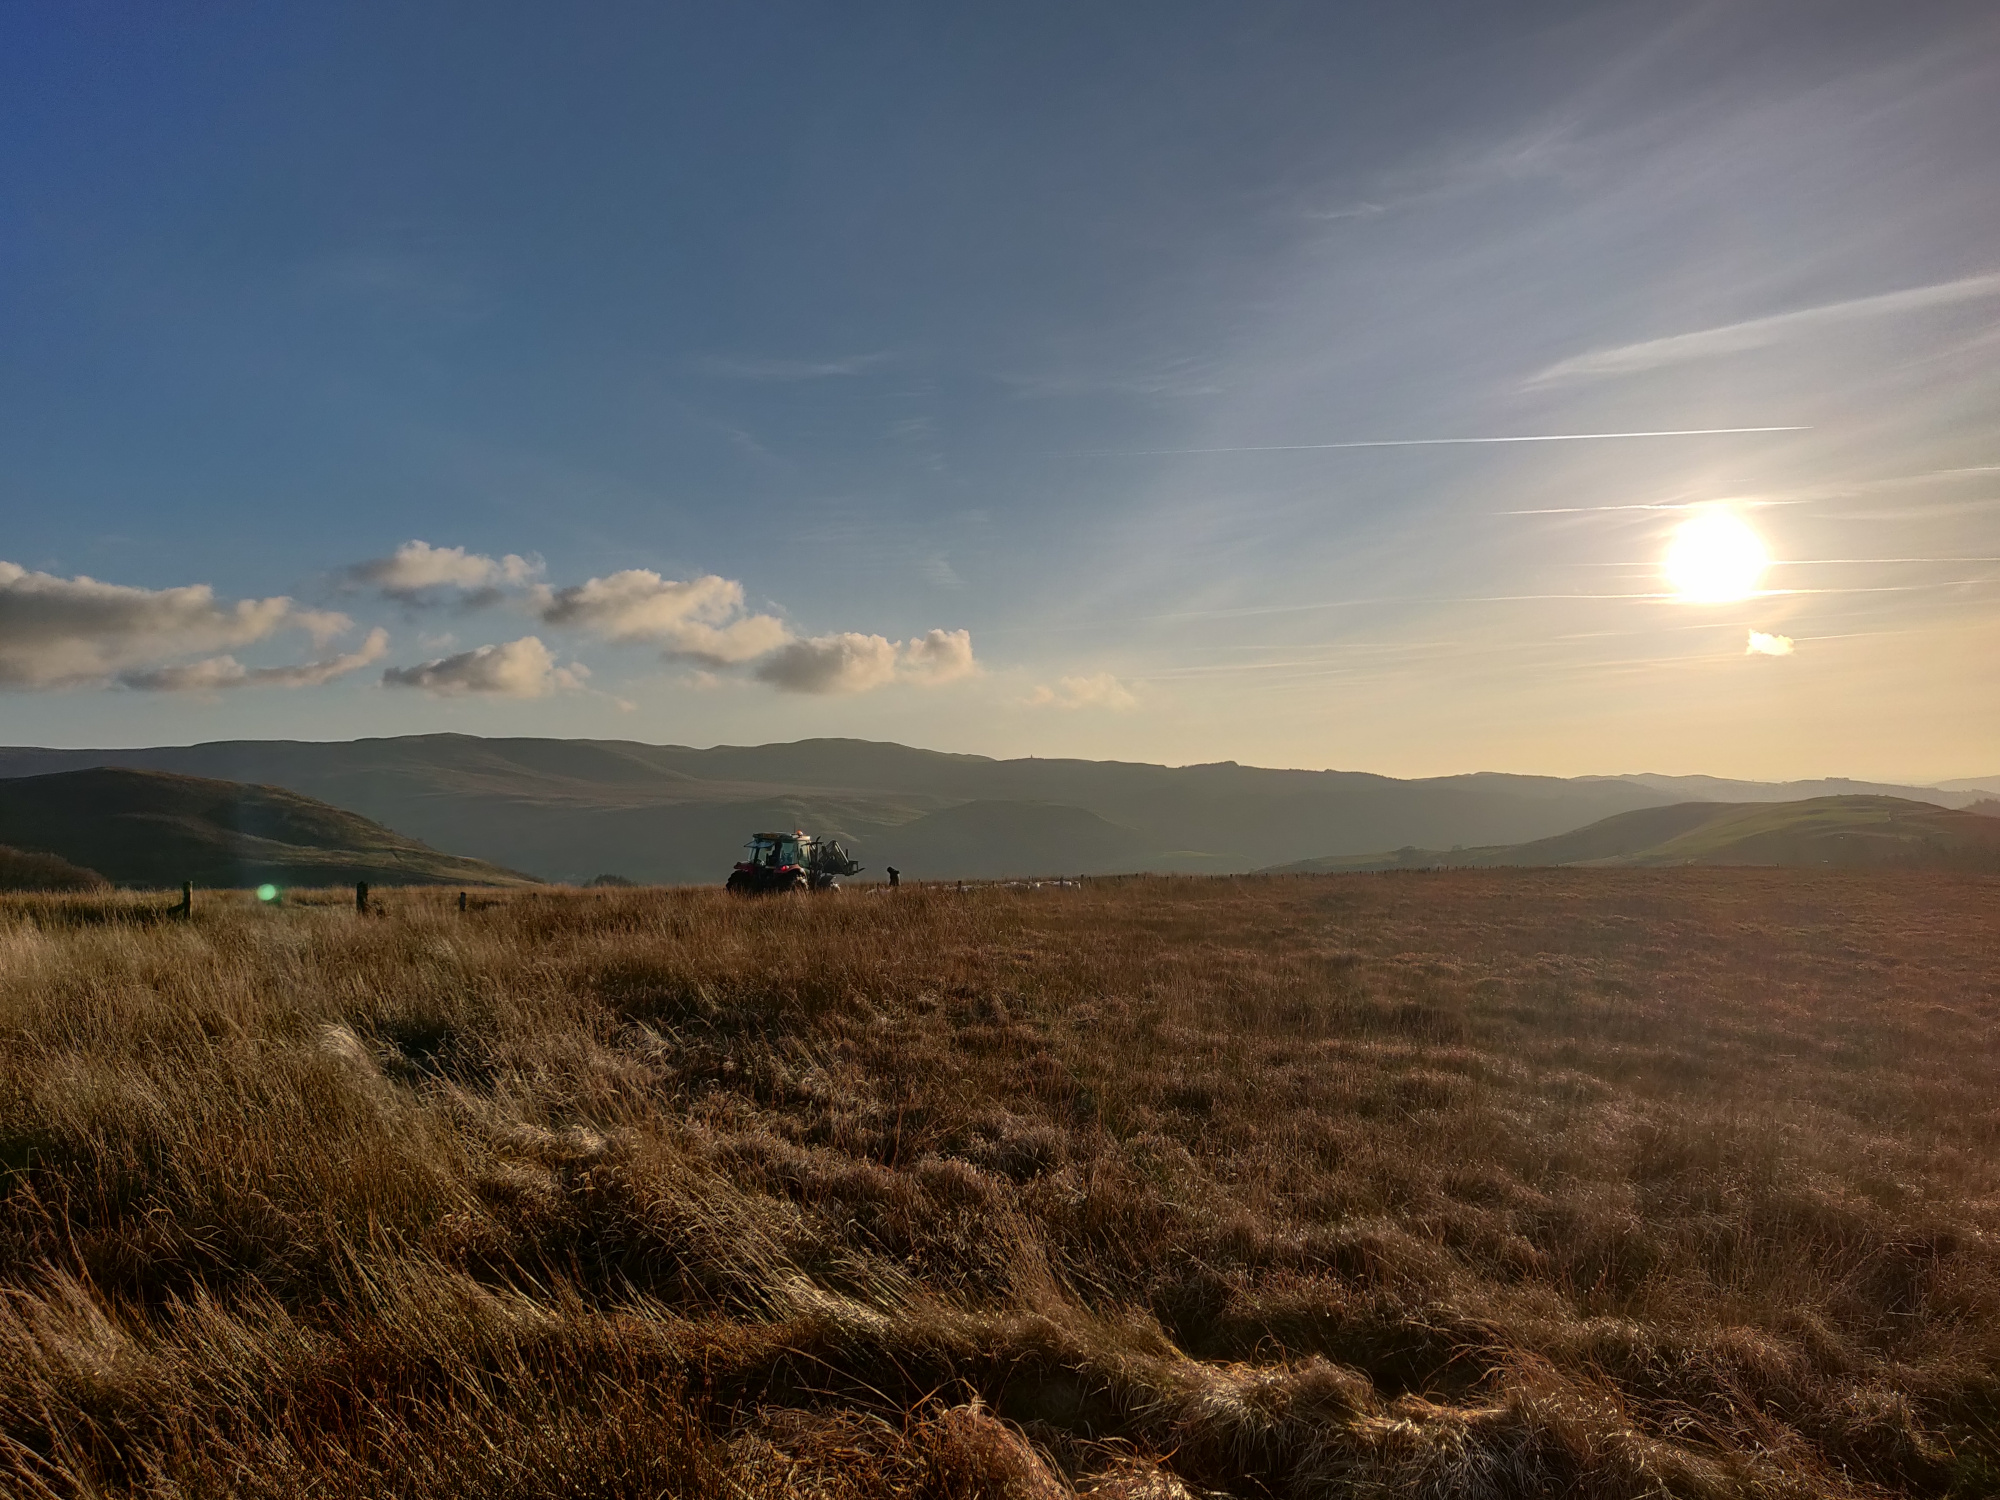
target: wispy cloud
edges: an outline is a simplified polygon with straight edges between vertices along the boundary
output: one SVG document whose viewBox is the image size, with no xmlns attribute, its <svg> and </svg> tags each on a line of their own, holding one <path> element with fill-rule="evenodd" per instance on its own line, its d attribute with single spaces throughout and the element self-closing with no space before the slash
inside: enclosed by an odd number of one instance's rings
<svg viewBox="0 0 2000 1500">
<path fill-rule="evenodd" d="M 1389 206 L 1383 203 L 1364 200 L 1330 209 L 1308 210 L 1302 215 L 1309 220 L 1326 222 L 1378 218 L 1389 211 Z"/>
<path fill-rule="evenodd" d="M 1753 629 L 1748 632 L 1746 654 L 1776 657 L 1782 657 L 1794 654 L 1796 644 L 1790 636 L 1760 632 Z"/>
<path fill-rule="evenodd" d="M 816 360 L 735 356 L 710 356 L 693 361 L 693 367 L 698 373 L 725 379 L 780 383 L 860 376 L 893 364 L 897 356 L 888 350 Z"/>
<path fill-rule="evenodd" d="M 1125 712 L 1138 706 L 1138 699 L 1132 691 L 1108 671 L 1087 675 L 1062 676 L 1054 688 L 1039 684 L 1027 700 L 1033 706 L 1049 706 L 1066 709 L 1099 708 Z"/>
<path fill-rule="evenodd" d="M 1843 301 L 1582 353 L 1549 366 L 1526 382 L 1531 388 L 1576 380 L 1618 376 L 1765 347 L 1792 337 L 1832 327 L 2000 296 L 2000 271 Z"/>
<path fill-rule="evenodd" d="M 386 654 L 389 638 L 386 629 L 374 628 L 356 651 L 297 665 L 249 668 L 227 654 L 195 662 L 122 673 L 118 682 L 129 688 L 146 691 L 209 693 L 244 687 L 304 688 L 322 685 L 372 664 Z"/>
<path fill-rule="evenodd" d="M 1080 368 L 1029 373 L 1002 373 L 994 378 L 1018 397 L 1030 399 L 1062 399 L 1097 395 L 1173 399 L 1218 395 L 1224 390 L 1218 362 L 1211 356 L 1184 356 L 1121 370 Z"/>
<path fill-rule="evenodd" d="M 391 306 L 400 314 L 421 311 L 462 318 L 479 317 L 491 303 L 478 282 L 462 265 L 449 264 L 436 256 L 388 249 L 354 249 L 314 259 L 302 267 L 302 284 L 307 292 Z"/>
<path fill-rule="evenodd" d="M 962 590 L 965 586 L 964 580 L 953 567 L 948 557 L 943 552 L 934 552 L 918 557 L 916 565 L 918 570 L 932 587 L 943 590 Z"/>
<path fill-rule="evenodd" d="M 1323 443 L 1225 446 L 1194 448 L 1083 451 L 1060 455 L 1064 457 L 1129 457 L 1355 450 L 1414 447 L 1544 443 L 1785 433 L 1811 430 L 1801 425 L 1761 426 L 1619 431 L 1549 434 L 1470 436 L 1356 440 Z"/>
<path fill-rule="evenodd" d="M 346 615 L 300 609 L 286 596 L 221 603 L 208 584 L 152 589 L 101 582 L 86 576 L 65 578 L 0 561 L 0 687 L 43 688 L 102 681 L 118 673 L 201 651 L 241 647 L 263 640 L 283 628 L 301 628 L 322 642 L 352 625 Z"/>
</svg>

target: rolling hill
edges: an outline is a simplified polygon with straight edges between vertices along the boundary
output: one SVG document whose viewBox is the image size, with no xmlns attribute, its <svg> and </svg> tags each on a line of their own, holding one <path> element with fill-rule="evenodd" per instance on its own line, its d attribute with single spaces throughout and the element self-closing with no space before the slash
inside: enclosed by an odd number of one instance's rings
<svg viewBox="0 0 2000 1500">
<path fill-rule="evenodd" d="M 1610 866 L 1726 865 L 1955 868 L 2000 873 L 2000 817 L 1889 796 L 1849 795 L 1779 803 L 1684 803 L 1615 815 L 1568 833 L 1514 845 L 1444 851 L 1409 847 L 1371 856 L 1331 856 L 1274 867 L 1270 873 L 1317 873 L 1405 868 L 1593 865 Z"/>
<path fill-rule="evenodd" d="M 527 878 L 485 862 L 444 854 L 350 812 L 282 789 L 149 771 L 97 768 L 0 781 L 0 844 L 24 854 L 47 855 L 125 886 L 174 887 L 187 880 L 206 887 L 343 884 L 360 881 L 386 885 L 432 884 L 521 885 Z"/>
<path fill-rule="evenodd" d="M 31 852 L 0 845 L 0 891 L 74 891 L 106 888 L 111 884 L 98 872 L 80 867 L 56 855 L 43 852 Z"/>
<path fill-rule="evenodd" d="M 844 839 L 874 876 L 891 863 L 916 878 L 1124 871 L 1243 871 L 1314 857 L 1398 848 L 1508 845 L 1553 836 L 1619 813 L 1691 801 L 1778 801 L 1833 794 L 1885 793 L 1958 806 L 1979 793 L 1835 782 L 1772 784 L 1655 776 L 1560 778 L 1487 773 L 1409 780 L 1356 772 L 1267 769 L 1228 763 L 1186 766 L 1039 758 L 1003 760 L 842 738 L 700 749 L 622 741 L 497 738 L 444 734 L 338 742 L 242 741 L 124 750 L 0 748 L 0 779 L 97 766 L 119 766 L 279 786 L 359 814 L 415 838 L 547 879 L 581 881 L 602 873 L 658 882 L 719 882 L 754 829 L 798 827 Z"/>
</svg>

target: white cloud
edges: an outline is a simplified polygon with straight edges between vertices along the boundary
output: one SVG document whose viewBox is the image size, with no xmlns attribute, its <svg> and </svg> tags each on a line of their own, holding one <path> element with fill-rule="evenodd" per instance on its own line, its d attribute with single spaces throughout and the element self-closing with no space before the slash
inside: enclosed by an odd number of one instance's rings
<svg viewBox="0 0 2000 1500">
<path fill-rule="evenodd" d="M 123 672 L 118 680 L 128 687 L 147 691 L 210 692 L 247 686 L 291 688 L 318 686 L 371 664 L 386 654 L 389 633 L 380 627 L 373 629 L 357 651 L 313 662 L 290 666 L 246 668 L 232 656 L 222 655 L 191 663 Z"/>
<path fill-rule="evenodd" d="M 384 595 L 411 603 L 437 590 L 489 591 L 525 585 L 541 572 L 541 563 L 511 553 L 498 558 L 469 552 L 463 547 L 435 547 L 421 540 L 411 540 L 388 557 L 369 560 L 348 569 L 348 576 L 355 582 L 379 589 Z"/>
<path fill-rule="evenodd" d="M 1590 352 L 1558 362 L 1533 377 L 1527 384 L 1535 387 L 1575 379 L 1632 374 L 1669 365 L 1764 347 L 1793 335 L 1864 320 L 2000 296 L 2000 273 L 1989 273 L 1932 285 L 1848 300 Z"/>
<path fill-rule="evenodd" d="M 667 580 L 651 570 L 626 570 L 560 590 L 542 590 L 538 595 L 538 613 L 545 624 L 585 628 L 611 641 L 659 643 L 669 655 L 715 665 L 739 664 L 766 654 L 791 639 L 783 622 L 769 615 L 743 613 L 743 585 L 712 574 L 685 581 Z"/>
<path fill-rule="evenodd" d="M 419 688 L 436 696 L 490 695 L 521 698 L 539 698 L 559 689 L 579 689 L 589 670 L 577 662 L 561 668 L 546 645 L 537 637 L 529 636 L 505 644 L 493 644 L 405 668 L 388 668 L 382 679 L 386 686 Z"/>
<path fill-rule="evenodd" d="M 760 662 L 754 674 L 761 681 L 786 691 L 824 695 L 862 693 L 897 681 L 924 687 L 939 686 L 979 672 L 968 631 L 933 630 L 902 643 L 893 642 L 880 635 L 846 632 L 788 642 Z"/>
<path fill-rule="evenodd" d="M 925 685 L 940 685 L 975 674 L 979 669 L 974 657 L 969 631 L 934 629 L 904 643 L 900 651 L 900 674 L 907 679 Z"/>
<path fill-rule="evenodd" d="M 1762 633 L 1753 629 L 1748 632 L 1746 654 L 1776 657 L 1789 656 L 1795 652 L 1795 644 L 1793 638 L 1783 635 Z"/>
<path fill-rule="evenodd" d="M 353 628 L 355 622 L 348 615 L 336 611 L 301 609 L 295 607 L 288 614 L 286 624 L 304 630 L 311 636 L 316 646 L 323 647 L 333 638 Z"/>
<path fill-rule="evenodd" d="M 1045 685 L 1037 686 L 1028 700 L 1030 704 L 1068 709 L 1097 708 L 1126 711 L 1137 707 L 1138 698 L 1110 672 L 1087 675 L 1063 676 L 1053 690 Z"/>
<path fill-rule="evenodd" d="M 256 643 L 288 625 L 306 629 L 320 639 L 352 625 L 345 615 L 300 610 L 286 596 L 221 604 L 208 584 L 154 590 L 106 583 L 83 576 L 64 578 L 0 561 L 0 686 L 42 688 L 100 681 L 117 673 L 197 652 L 234 648 Z"/>
</svg>

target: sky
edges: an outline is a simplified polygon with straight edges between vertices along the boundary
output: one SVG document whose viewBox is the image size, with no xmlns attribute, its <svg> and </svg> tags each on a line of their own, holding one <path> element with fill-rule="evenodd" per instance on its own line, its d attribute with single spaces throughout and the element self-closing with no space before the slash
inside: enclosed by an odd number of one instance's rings
<svg viewBox="0 0 2000 1500">
<path fill-rule="evenodd" d="M 0 743 L 102 746 L 463 731 L 714 745 L 842 734 L 978 753 L 1363 769 L 1939 779 L 2000 773 L 2000 10 L 1982 0 L 1571 3 L 819 5 L 44 4 L 0 3 Z"/>
</svg>

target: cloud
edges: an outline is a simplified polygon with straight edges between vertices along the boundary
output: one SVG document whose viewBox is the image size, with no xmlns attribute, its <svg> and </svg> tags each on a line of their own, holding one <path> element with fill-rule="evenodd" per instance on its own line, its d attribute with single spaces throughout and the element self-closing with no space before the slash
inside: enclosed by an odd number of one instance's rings
<svg viewBox="0 0 2000 1500">
<path fill-rule="evenodd" d="M 1062 677 L 1054 689 L 1044 685 L 1037 686 L 1028 700 L 1030 704 L 1068 709 L 1101 708 L 1125 712 L 1138 706 L 1137 697 L 1110 672 Z"/>
<path fill-rule="evenodd" d="M 1748 632 L 1746 654 L 1779 657 L 1794 655 L 1795 643 L 1790 636 L 1763 633 L 1753 629 Z"/>
<path fill-rule="evenodd" d="M 290 666 L 246 668 L 232 656 L 222 655 L 191 663 L 122 673 L 118 680 L 127 687 L 147 691 L 210 692 L 241 687 L 269 687 L 292 688 L 318 686 L 371 664 L 386 654 L 389 637 L 385 628 L 374 628 L 356 651 L 314 662 Z"/>
<path fill-rule="evenodd" d="M 286 596 L 221 604 L 208 584 L 154 590 L 106 583 L 83 576 L 64 578 L 0 561 L 0 687 L 44 688 L 100 681 L 122 671 L 198 652 L 235 648 L 255 643 L 288 626 L 306 629 L 320 639 L 352 625 L 346 617 L 331 612 L 301 611 Z"/>
<path fill-rule="evenodd" d="M 1176 399 L 1220 394 L 1224 389 L 1217 362 L 1209 356 L 1180 356 L 1146 367 L 1115 370 L 1100 367 L 998 375 L 998 380 L 1022 399 L 1061 399 L 1104 394 L 1145 398 Z"/>
<path fill-rule="evenodd" d="M 687 581 L 666 580 L 652 570 L 626 570 L 560 590 L 542 590 L 538 596 L 538 614 L 546 625 L 583 627 L 611 641 L 659 643 L 669 655 L 713 665 L 739 664 L 764 655 L 791 639 L 783 622 L 769 615 L 743 615 L 743 585 L 711 574 Z"/>
<path fill-rule="evenodd" d="M 559 689 L 578 689 L 589 671 L 578 663 L 558 667 L 552 653 L 538 637 L 529 636 L 505 644 L 493 644 L 405 668 L 389 668 L 381 679 L 386 686 L 418 688 L 435 696 L 488 695 L 521 698 L 539 698 Z"/>
<path fill-rule="evenodd" d="M 437 590 L 489 593 L 505 587 L 526 585 L 543 570 L 540 562 L 512 554 L 497 558 L 468 552 L 464 547 L 435 547 L 419 539 L 402 544 L 391 556 L 366 561 L 346 570 L 350 580 L 404 602 L 416 602 Z"/>
<path fill-rule="evenodd" d="M 979 672 L 968 631 L 934 630 L 899 644 L 879 635 L 847 632 L 788 642 L 760 663 L 754 674 L 761 681 L 785 691 L 823 695 L 865 692 L 897 681 L 932 688 Z"/>
<path fill-rule="evenodd" d="M 934 629 L 921 636 L 912 638 L 901 647 L 899 669 L 903 678 L 925 685 L 940 685 L 975 674 L 979 669 L 974 657 L 969 631 Z"/>
<path fill-rule="evenodd" d="M 863 375 L 893 362 L 896 356 L 886 351 L 844 356 L 822 360 L 780 359 L 726 356 L 710 357 L 696 361 L 695 367 L 700 373 L 732 379 L 773 382 L 792 382 Z"/>
<path fill-rule="evenodd" d="M 948 558 L 941 553 L 934 553 L 918 559 L 917 568 L 932 587 L 943 590 L 959 590 L 965 587 L 964 581 L 952 566 Z"/>
<path fill-rule="evenodd" d="M 1556 363 L 1530 379 L 1529 386 L 1543 386 L 1571 380 L 1623 375 L 1764 347 L 1801 333 L 1877 318 L 2000 296 L 2000 273 L 1989 273 L 1942 283 L 1842 301 L 1671 336 L 1588 352 Z"/>
<path fill-rule="evenodd" d="M 777 650 L 756 668 L 756 678 L 785 691 L 813 694 L 849 694 L 871 690 L 895 679 L 898 655 L 896 644 L 879 635 L 848 632 L 789 642 Z"/>
<path fill-rule="evenodd" d="M 1306 211 L 1303 216 L 1308 220 L 1321 221 L 1334 221 L 1356 219 L 1370 219 L 1382 216 L 1390 210 L 1387 204 L 1364 200 L 1331 209 Z"/>
</svg>

